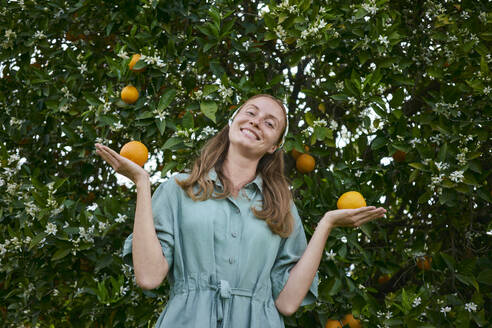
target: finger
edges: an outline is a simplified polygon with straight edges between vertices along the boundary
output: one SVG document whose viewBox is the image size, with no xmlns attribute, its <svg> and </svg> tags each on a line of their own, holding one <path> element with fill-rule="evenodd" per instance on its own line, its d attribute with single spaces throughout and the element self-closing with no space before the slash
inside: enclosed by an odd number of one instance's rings
<svg viewBox="0 0 492 328">
<path fill-rule="evenodd" d="M 117 164 L 117 160 L 107 151 L 103 148 L 101 148 L 96 151 L 96 153 L 97 153 L 107 162 L 115 169 L 115 168 Z"/>
<path fill-rule="evenodd" d="M 358 227 L 366 223 L 376 219 L 379 218 L 384 217 L 384 212 L 379 210 L 376 212 L 372 213 L 372 214 L 362 218 L 354 225 Z"/>
</svg>

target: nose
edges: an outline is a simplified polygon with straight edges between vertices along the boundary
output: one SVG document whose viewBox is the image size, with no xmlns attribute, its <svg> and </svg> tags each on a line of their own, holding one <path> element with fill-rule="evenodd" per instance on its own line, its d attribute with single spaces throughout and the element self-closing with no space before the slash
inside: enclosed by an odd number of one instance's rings
<svg viewBox="0 0 492 328">
<path fill-rule="evenodd" d="M 258 116 L 254 116 L 256 117 L 252 117 L 249 122 L 251 124 L 249 125 L 259 126 L 259 122 L 257 121 L 259 121 Z"/>
</svg>

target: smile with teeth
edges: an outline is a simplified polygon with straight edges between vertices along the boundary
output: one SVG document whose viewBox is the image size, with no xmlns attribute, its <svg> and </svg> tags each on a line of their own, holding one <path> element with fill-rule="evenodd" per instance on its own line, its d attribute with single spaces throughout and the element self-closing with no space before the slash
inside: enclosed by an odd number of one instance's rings
<svg viewBox="0 0 492 328">
<path fill-rule="evenodd" d="M 260 140 L 260 138 L 256 136 L 253 132 L 247 129 L 242 129 L 241 132 L 249 138 L 255 139 L 256 140 Z"/>
</svg>

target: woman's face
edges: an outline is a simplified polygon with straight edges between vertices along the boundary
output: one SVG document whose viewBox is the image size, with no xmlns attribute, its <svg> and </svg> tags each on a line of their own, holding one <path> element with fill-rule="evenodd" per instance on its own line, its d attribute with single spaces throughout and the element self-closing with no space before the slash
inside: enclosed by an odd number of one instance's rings
<svg viewBox="0 0 492 328">
<path fill-rule="evenodd" d="M 252 153 L 262 156 L 266 153 L 273 153 L 276 149 L 285 125 L 285 115 L 283 109 L 274 100 L 267 97 L 259 97 L 247 101 L 235 117 L 229 131 L 229 137 L 231 144 L 247 149 Z"/>
</svg>

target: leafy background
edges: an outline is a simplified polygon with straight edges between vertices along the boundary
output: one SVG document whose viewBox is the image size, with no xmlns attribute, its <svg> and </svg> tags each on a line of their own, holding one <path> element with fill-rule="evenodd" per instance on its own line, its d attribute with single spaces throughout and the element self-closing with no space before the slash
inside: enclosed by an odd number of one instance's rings
<svg viewBox="0 0 492 328">
<path fill-rule="evenodd" d="M 136 195 L 134 187 L 123 184 L 95 153 L 94 144 L 99 141 L 117 150 L 129 140 L 142 140 L 154 159 L 145 166 L 152 176 L 153 191 L 164 176 L 186 169 L 207 138 L 223 127 L 234 109 L 250 95 L 267 92 L 287 101 L 291 128 L 285 148 L 287 171 L 308 237 L 324 212 L 335 208 L 338 197 L 347 190 L 361 191 L 369 205 L 386 207 L 389 218 L 364 225 L 362 229 L 335 229 L 329 238 L 320 268 L 319 302 L 301 309 L 285 323 L 293 327 L 322 327 L 326 321 L 352 313 L 368 327 L 486 327 L 492 322 L 491 123 L 491 10 L 490 1 L 446 1 L 402 0 L 328 1 L 288 0 L 281 2 L 241 1 L 4 1 L 0 13 L 0 139 L 0 323 L 5 326 L 141 327 L 153 323 L 166 304 L 168 285 L 146 292 L 136 286 L 131 269 L 123 264 L 121 257 L 122 243 L 132 229 Z M 301 152 L 305 144 L 316 161 L 315 172 L 300 174 L 289 152 L 294 148 Z M 131 84 L 138 88 L 141 98 L 133 105 L 125 105 L 119 98 L 120 89 Z M 138 73 L 127 69 L 131 55 L 138 53 L 144 55 L 134 68 L 144 70 Z M 425 256 L 432 259 L 430 270 L 421 270 L 417 264 Z M 406 158 L 392 157 L 396 151 L 404 152 Z"/>
</svg>

